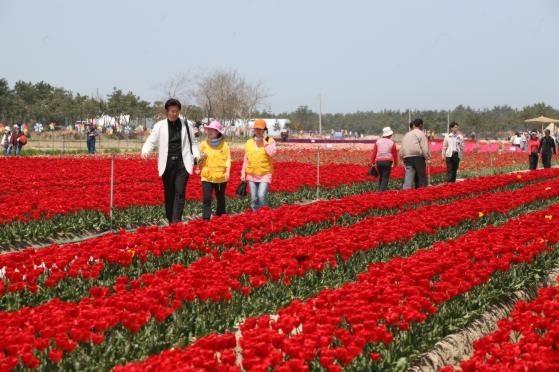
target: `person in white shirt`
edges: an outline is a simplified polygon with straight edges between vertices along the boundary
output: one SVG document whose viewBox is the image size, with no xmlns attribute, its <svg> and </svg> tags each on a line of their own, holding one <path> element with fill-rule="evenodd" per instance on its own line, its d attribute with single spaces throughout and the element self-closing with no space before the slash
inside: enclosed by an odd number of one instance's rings
<svg viewBox="0 0 559 372">
<path fill-rule="evenodd" d="M 520 147 L 522 152 L 524 152 L 526 151 L 528 138 L 527 134 L 524 132 L 522 132 L 520 138 Z"/>
<path fill-rule="evenodd" d="M 513 146 L 521 148 L 521 136 L 520 132 L 515 132 L 515 133 L 511 138 L 511 142 Z"/>
<path fill-rule="evenodd" d="M 4 132 L 2 136 L 1 144 L 4 149 L 5 154 L 8 155 L 10 154 L 11 146 L 10 142 L 11 136 L 11 132 L 9 127 L 5 127 L 7 128 L 4 128 Z"/>
<path fill-rule="evenodd" d="M 195 144 L 194 130 L 187 120 L 180 119 L 181 102 L 172 98 L 165 103 L 166 119 L 160 121 L 155 124 L 150 135 L 142 147 L 141 158 L 146 160 L 154 147 L 158 146 L 158 173 L 163 182 L 166 214 L 169 223 L 176 223 L 181 221 L 185 202 L 185 192 L 189 176 L 193 172 L 194 164 L 200 157 L 199 147 Z"/>
<path fill-rule="evenodd" d="M 447 182 L 455 182 L 460 161 L 463 157 L 464 141 L 462 135 L 458 134 L 459 123 L 452 121 L 449 126 L 450 132 L 445 135 L 443 142 L 442 155 L 445 160 L 447 168 Z"/>
</svg>

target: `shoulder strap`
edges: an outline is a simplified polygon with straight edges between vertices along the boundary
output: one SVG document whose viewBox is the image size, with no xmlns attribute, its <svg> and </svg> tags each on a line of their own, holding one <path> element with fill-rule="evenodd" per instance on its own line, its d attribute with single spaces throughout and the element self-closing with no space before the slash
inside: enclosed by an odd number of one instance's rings
<svg viewBox="0 0 559 372">
<path fill-rule="evenodd" d="M 189 125 L 187 119 L 184 120 L 184 121 L 188 137 L 190 148 L 191 155 L 193 155 L 192 145 L 192 141 L 190 132 Z"/>
</svg>

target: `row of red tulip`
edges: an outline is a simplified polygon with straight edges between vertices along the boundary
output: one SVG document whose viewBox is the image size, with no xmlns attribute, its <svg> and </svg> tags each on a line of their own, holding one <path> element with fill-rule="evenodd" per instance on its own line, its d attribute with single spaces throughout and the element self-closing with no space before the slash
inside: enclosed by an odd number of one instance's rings
<svg viewBox="0 0 559 372">
<path fill-rule="evenodd" d="M 333 221 L 343 214 L 360 215 L 372 209 L 388 209 L 395 208 L 404 209 L 406 205 L 412 206 L 419 202 L 440 200 L 493 190 L 514 182 L 529 182 L 559 175 L 559 170 L 552 169 L 540 172 L 501 175 L 488 178 L 469 179 L 458 184 L 446 184 L 420 190 L 390 191 L 383 193 L 382 199 L 377 193 L 368 193 L 330 201 L 323 201 L 307 205 L 286 205 L 276 209 L 265 209 L 257 213 L 247 213 L 217 218 L 210 224 L 201 220 L 161 228 L 156 227 L 140 228 L 135 232 L 121 232 L 117 234 L 110 234 L 78 243 L 59 246 L 55 244 L 41 249 L 27 249 L 0 255 L 0 267 L 4 273 L 5 281 L 0 283 L 0 298 L 3 294 L 5 286 L 9 292 L 17 292 L 28 289 L 32 292 L 37 292 L 39 278 L 49 287 L 68 277 L 97 278 L 107 263 L 128 267 L 136 256 L 143 263 L 150 256 L 158 256 L 166 251 L 195 250 L 210 254 L 220 255 L 215 246 L 234 247 L 243 247 L 243 241 L 257 242 L 272 234 L 297 228 L 313 222 Z"/>
<path fill-rule="evenodd" d="M 309 237 L 301 237 L 255 245 L 244 253 L 234 250 L 224 252 L 220 258 L 207 256 L 188 266 L 176 265 L 136 279 L 121 277 L 113 288 L 99 287 L 90 289 L 91 296 L 76 303 L 65 302 L 55 299 L 36 307 L 0 314 L 0 322 L 5 326 L 0 331 L 0 349 L 11 363 L 17 355 L 29 358 L 33 351 L 48 347 L 53 339 L 57 349 L 68 352 L 74 350 L 80 342 L 92 340 L 99 343 L 103 341 L 105 331 L 121 324 L 132 332 L 138 331 L 152 318 L 162 322 L 185 302 L 197 298 L 202 301 L 226 301 L 232 297 L 232 291 L 248 294 L 254 288 L 265 285 L 269 281 L 280 281 L 287 285 L 294 276 L 300 276 L 309 270 L 320 271 L 336 265 L 338 256 L 346 260 L 356 252 L 373 249 L 379 244 L 409 238 L 421 232 L 432 233 L 438 228 L 455 225 L 467 219 L 474 219 L 486 213 L 507 211 L 516 206 L 536 200 L 559 196 L 559 179 L 549 181 L 524 187 L 520 190 L 490 194 L 483 199 L 479 198 L 462 199 L 447 205 L 432 205 L 385 217 L 368 218 L 352 226 L 328 229 Z M 249 279 L 250 286 L 243 286 L 242 277 Z M 169 230 L 169 240 L 178 240 L 179 236 L 173 236 Z"/>
<path fill-rule="evenodd" d="M 104 157 L 45 158 L 41 157 L 28 158 L 24 157 L 15 159 L 0 158 L 0 166 L 3 170 L 3 175 L 10 180 L 11 185 L 25 185 L 25 187 L 10 187 L 0 192 L 0 203 L 3 207 L 0 211 L 0 222 L 5 224 L 15 220 L 27 221 L 53 217 L 83 210 L 94 210 L 108 213 L 110 205 L 110 181 L 111 159 Z M 155 160 L 142 161 L 137 158 L 124 157 L 116 159 L 115 166 L 114 195 L 114 207 L 121 208 L 137 205 L 160 205 L 164 202 L 161 181 L 157 176 Z M 272 192 L 292 192 L 304 187 L 316 187 L 316 168 L 312 165 L 295 162 L 277 162 L 275 166 L 276 170 L 271 188 Z M 336 187 L 343 184 L 349 184 L 371 180 L 367 175 L 366 165 L 344 164 L 329 164 L 321 166 L 320 181 L 322 187 Z M 201 183 L 198 175 L 193 174 L 187 186 L 187 198 L 191 200 L 201 200 Z M 234 162 L 232 167 L 230 184 L 237 185 L 240 181 L 241 162 Z M 235 197 L 235 187 L 228 187 L 226 194 L 230 197 Z M 441 173 L 443 169 L 433 169 L 434 173 Z"/>
<path fill-rule="evenodd" d="M 177 366 L 185 370 L 211 369 L 220 370 L 264 370 L 272 368 L 279 371 L 308 370 L 310 362 L 317 359 L 322 367 L 331 370 L 339 370 L 365 351 L 365 345 L 377 343 L 390 344 L 398 332 L 405 332 L 411 324 L 424 322 L 430 315 L 436 313 L 439 305 L 484 283 L 497 271 L 507 271 L 515 263 L 530 262 L 538 255 L 551 249 L 550 245 L 559 242 L 559 204 L 555 204 L 548 209 L 523 215 L 502 225 L 469 232 L 456 240 L 436 243 L 429 249 L 423 249 L 406 258 L 395 258 L 385 263 L 371 264 L 366 272 L 359 275 L 356 282 L 347 284 L 337 289 L 326 289 L 313 298 L 294 302 L 278 311 L 278 318 L 267 315 L 246 319 L 240 326 L 241 337 L 237 338 L 233 333 L 213 334 L 199 339 L 188 347 L 169 350 L 138 363 L 131 363 L 115 371 L 174 370 Z M 378 348 L 369 355 L 375 361 L 382 358 Z M 524 234 L 515 234 L 521 228 Z"/>
<path fill-rule="evenodd" d="M 86 210 L 109 212 L 111 159 L 107 157 L 23 157 L 21 158 L 0 158 L 0 166 L 6 179 L 10 179 L 10 186 L 0 192 L 0 203 L 3 207 L 0 211 L 0 224 L 6 224 L 16 220 L 24 221 L 35 220 Z M 142 161 L 136 156 L 118 157 L 115 162 L 114 207 L 123 208 L 136 205 L 159 205 L 163 203 L 161 180 L 157 176 L 155 160 Z M 279 162 L 275 164 L 274 180 L 271 187 L 272 192 L 292 192 L 304 187 L 316 187 L 316 165 L 293 161 Z M 366 174 L 368 161 L 359 160 L 356 164 L 322 163 L 320 170 L 320 183 L 322 187 L 332 187 L 371 180 Z M 504 155 L 497 157 L 495 161 L 490 161 L 488 154 L 472 154 L 462 163 L 485 167 L 493 166 L 497 168 L 513 164 L 518 156 Z M 191 200 L 201 200 L 201 189 L 199 177 L 193 173 L 187 187 L 187 198 Z M 240 179 L 240 161 L 235 161 L 232 166 L 230 184 L 237 185 Z M 444 162 L 435 157 L 431 171 L 432 175 L 445 173 Z M 299 151 L 290 159 L 302 159 L 313 158 L 313 149 Z M 393 170 L 392 178 L 403 178 L 403 167 L 398 167 Z M 226 193 L 229 197 L 235 197 L 234 187 L 229 187 Z M 333 149 L 336 158 L 344 157 L 344 152 Z M 370 153 L 365 150 L 357 153 Z"/>
<path fill-rule="evenodd" d="M 553 287 L 540 289 L 537 298 L 530 302 L 521 301 L 516 304 L 509 317 L 498 322 L 498 330 L 493 333 L 474 342 L 474 354 L 470 359 L 460 363 L 461 370 L 465 372 L 506 370 L 511 371 L 559 371 L 559 286 Z M 455 369 L 451 367 L 444 367 L 444 371 L 449 372 Z"/>
</svg>

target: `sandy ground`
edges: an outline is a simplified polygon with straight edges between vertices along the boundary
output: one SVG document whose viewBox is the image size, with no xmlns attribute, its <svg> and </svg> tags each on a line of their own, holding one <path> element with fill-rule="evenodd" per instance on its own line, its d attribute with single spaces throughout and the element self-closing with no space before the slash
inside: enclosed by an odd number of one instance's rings
<svg viewBox="0 0 559 372">
<path fill-rule="evenodd" d="M 87 146 L 85 140 L 64 139 L 63 137 L 48 139 L 37 137 L 30 139 L 24 149 L 24 150 L 55 151 L 87 151 Z M 109 149 L 118 149 L 122 152 L 139 152 L 145 139 L 141 139 L 119 140 L 106 138 L 102 138 L 96 142 L 96 152 L 103 152 Z"/>
<path fill-rule="evenodd" d="M 78 151 L 87 151 L 86 140 L 70 140 L 62 138 L 45 139 L 37 137 L 29 140 L 23 150 L 54 151 L 61 151 L 65 152 Z M 96 152 L 100 153 L 107 152 L 117 149 L 123 153 L 139 153 L 144 143 L 145 139 L 138 139 L 122 140 L 102 138 L 96 142 Z M 307 148 L 346 149 L 364 150 L 371 149 L 371 144 L 345 143 L 341 142 L 330 144 L 298 143 L 277 141 L 278 148 L 298 148 L 302 149 Z M 244 139 L 229 140 L 230 147 L 234 149 L 242 149 L 246 140 Z"/>
</svg>

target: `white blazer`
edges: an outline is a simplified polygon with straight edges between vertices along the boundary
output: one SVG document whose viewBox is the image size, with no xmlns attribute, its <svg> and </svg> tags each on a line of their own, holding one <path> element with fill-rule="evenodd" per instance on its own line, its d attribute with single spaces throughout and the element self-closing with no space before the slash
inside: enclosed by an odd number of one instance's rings
<svg viewBox="0 0 559 372">
<path fill-rule="evenodd" d="M 169 138 L 167 118 L 156 123 L 153 128 L 151 133 L 144 144 L 141 151 L 142 154 L 149 154 L 157 145 L 159 150 L 158 157 L 158 170 L 159 176 L 162 176 L 166 168 L 166 165 L 168 153 L 168 144 Z M 194 158 L 199 158 L 200 154 L 199 150 L 192 126 L 186 121 L 181 119 L 181 123 L 182 127 L 181 132 L 181 141 L 182 157 L 186 170 L 190 174 L 192 174 L 194 163 Z M 186 130 L 190 131 L 190 136 L 192 143 L 192 153 L 188 136 Z"/>
</svg>

